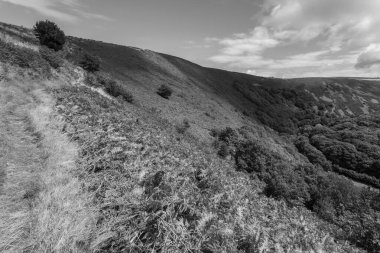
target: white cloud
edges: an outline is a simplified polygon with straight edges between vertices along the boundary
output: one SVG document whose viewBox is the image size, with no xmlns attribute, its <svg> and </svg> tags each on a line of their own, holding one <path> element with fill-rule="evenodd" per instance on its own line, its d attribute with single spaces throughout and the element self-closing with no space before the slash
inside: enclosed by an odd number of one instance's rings
<svg viewBox="0 0 380 253">
<path fill-rule="evenodd" d="M 357 60 L 357 62 L 355 66 L 357 69 L 368 68 L 369 68 L 375 65 L 380 65 L 380 44 L 371 44 L 360 54 Z"/>
<path fill-rule="evenodd" d="M 2 0 L 3 2 L 7 2 L 12 4 L 21 6 L 32 9 L 42 14 L 43 15 L 50 17 L 54 17 L 63 21 L 75 21 L 77 18 L 74 16 L 61 11 L 55 9 L 54 6 L 56 5 L 56 1 L 42 0 Z M 72 4 L 71 1 L 66 3 L 71 4 Z"/>
<path fill-rule="evenodd" d="M 240 55 L 246 53 L 259 53 L 268 48 L 275 47 L 280 42 L 274 38 L 270 35 L 268 30 L 264 27 L 259 26 L 254 29 L 249 35 L 243 34 L 237 34 L 232 38 L 223 39 L 219 42 L 223 47 L 223 53 L 230 55 Z"/>
<path fill-rule="evenodd" d="M 276 71 L 286 71 L 297 72 L 298 67 L 301 75 L 304 67 L 313 67 L 317 69 L 323 69 L 329 65 L 328 71 L 335 71 L 339 73 L 357 72 L 354 67 L 363 68 L 378 64 L 380 60 L 380 49 L 368 49 L 359 56 L 361 49 L 369 45 L 380 41 L 380 14 L 379 16 L 380 0 L 367 0 L 363 1 L 351 0 L 268 0 L 264 2 L 261 19 L 252 32 L 232 36 L 229 38 L 219 39 L 220 52 L 209 60 L 243 70 L 259 68 L 259 70 Z M 280 57 L 272 58 L 279 53 Z"/>
<path fill-rule="evenodd" d="M 83 10 L 83 6 L 79 2 L 79 0 L 0 0 L 0 1 L 9 3 L 31 9 L 45 16 L 58 19 L 62 21 L 71 22 L 75 22 L 81 17 L 91 19 L 112 20 L 105 16 L 98 14 L 90 13 Z"/>
</svg>

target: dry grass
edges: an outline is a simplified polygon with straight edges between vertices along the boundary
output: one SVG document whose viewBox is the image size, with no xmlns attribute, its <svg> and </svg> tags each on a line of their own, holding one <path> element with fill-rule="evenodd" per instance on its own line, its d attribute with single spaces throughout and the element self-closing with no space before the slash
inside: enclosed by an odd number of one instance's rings
<svg viewBox="0 0 380 253">
<path fill-rule="evenodd" d="M 0 22 L 0 40 L 1 40 L 7 43 L 11 43 L 16 46 L 30 49 L 36 52 L 40 51 L 39 50 L 38 42 L 35 37 L 32 31 L 32 30 L 5 24 Z"/>
<path fill-rule="evenodd" d="M 80 182 L 76 176 L 76 168 L 75 163 L 78 148 L 65 135 L 61 133 L 62 123 L 56 116 L 54 110 L 54 101 L 40 89 L 44 85 L 18 81 L 11 83 L 1 83 L 1 114 L 0 127 L 1 139 L 0 146 L 2 154 L 0 158 L 0 171 L 4 172 L 5 178 L 0 197 L 0 252 L 86 252 L 95 220 L 94 210 L 90 207 L 91 196 L 83 191 Z"/>
<path fill-rule="evenodd" d="M 39 188 L 36 183 L 40 180 L 35 176 L 42 165 L 40 159 L 43 154 L 37 149 L 32 137 L 25 134 L 25 129 L 24 122 L 27 117 L 25 107 L 30 102 L 30 98 L 25 97 L 19 88 L 13 83 L 6 84 L 2 83 L 0 87 L 0 111 L 1 117 L 0 124 L 1 142 L 0 147 L 2 155 L 0 159 L 0 168 L 5 176 L 0 198 L 0 252 L 19 252 L 23 248 L 25 240 L 28 237 L 32 219 L 31 220 L 30 208 L 34 205 L 34 201 Z"/>
<path fill-rule="evenodd" d="M 54 101 L 47 95 L 40 90 L 36 90 L 33 94 L 42 100 L 42 103 L 31 112 L 33 123 L 37 131 L 41 133 L 43 137 L 42 142 L 43 147 L 48 151 L 49 155 L 46 161 L 46 169 L 40 173 L 41 180 L 44 182 L 45 189 L 39 194 L 39 202 L 34 211 L 37 222 L 33 229 L 31 241 L 36 252 L 44 251 L 51 252 L 84 252 L 88 245 L 95 221 L 94 209 L 92 210 L 89 203 L 92 197 L 82 190 L 81 183 L 74 174 L 76 169 L 75 162 L 77 155 L 77 148 L 65 135 L 60 132 L 64 123 L 53 116 Z"/>
<path fill-rule="evenodd" d="M 150 114 L 133 105 L 107 99 L 85 87 L 67 87 L 56 91 L 59 111 L 67 122 L 66 132 L 81 144 L 82 150 L 79 160 L 86 188 L 93 193 L 99 212 L 99 220 L 92 238 L 91 250 L 95 252 L 269 252 L 345 252 L 361 252 L 350 247 L 337 244 L 328 234 L 329 229 L 327 224 L 317 219 L 314 215 L 302 208 L 289 209 L 286 204 L 261 195 L 261 182 L 250 179 L 246 174 L 234 171 L 232 164 L 218 159 L 190 139 L 177 133 L 174 127 L 167 123 L 158 121 Z"/>
<path fill-rule="evenodd" d="M 36 52 L 40 51 L 38 46 L 33 44 L 29 42 L 23 42 L 14 37 L 2 32 L 0 32 L 0 40 L 1 40 L 7 43 L 11 43 L 16 46 L 30 49 Z"/>
</svg>

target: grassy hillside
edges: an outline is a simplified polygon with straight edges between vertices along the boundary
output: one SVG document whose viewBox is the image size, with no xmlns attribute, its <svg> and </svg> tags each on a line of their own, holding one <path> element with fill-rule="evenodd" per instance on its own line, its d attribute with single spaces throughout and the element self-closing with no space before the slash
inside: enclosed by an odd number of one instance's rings
<svg viewBox="0 0 380 253">
<path fill-rule="evenodd" d="M 313 78 L 283 79 L 267 78 L 206 68 L 176 57 L 141 49 L 110 44 L 95 41 L 71 38 L 71 42 L 86 51 L 99 56 L 102 60 L 102 69 L 128 84 L 142 86 L 152 90 L 161 83 L 168 83 L 190 95 L 196 95 L 195 90 L 199 89 L 211 98 L 223 99 L 232 105 L 241 112 L 245 111 L 250 113 L 257 109 L 257 98 L 252 99 L 242 96 L 241 92 L 245 93 L 249 90 L 256 90 L 277 88 L 296 89 L 312 96 L 315 103 L 321 102 L 331 104 L 331 112 L 338 116 L 345 116 L 367 114 L 380 111 L 379 103 L 377 99 L 380 94 L 379 82 L 362 78 Z"/>
<path fill-rule="evenodd" d="M 262 126 L 267 126 L 280 133 L 302 136 L 304 127 L 314 127 L 321 124 L 326 126 L 339 119 L 357 117 L 361 115 L 378 115 L 380 108 L 378 99 L 380 92 L 378 81 L 361 78 L 315 78 L 283 79 L 267 78 L 206 68 L 176 57 L 140 49 L 75 38 L 69 38 L 75 49 L 73 55 L 78 56 L 85 51 L 98 56 L 102 60 L 101 69 L 120 81 L 122 87 L 136 95 L 136 101 L 145 108 L 149 109 L 154 108 L 161 117 L 180 124 L 184 121 L 190 122 L 189 132 L 203 141 L 208 142 L 213 141 L 209 134 L 210 130 L 231 127 L 236 129 L 245 126 L 256 129 L 260 132 L 268 133 Z M 343 163 L 338 163 L 331 157 L 323 158 L 341 167 L 334 170 L 357 180 L 374 185 L 380 185 L 379 179 L 371 169 L 357 170 Z M 162 83 L 174 89 L 174 93 L 171 99 L 167 100 L 155 95 L 155 91 Z M 369 162 L 374 165 L 379 159 L 371 158 Z M 277 139 L 276 133 L 269 133 L 271 139 Z M 319 148 L 313 146 L 317 150 L 324 152 Z"/>
<path fill-rule="evenodd" d="M 372 172 L 377 165 L 359 168 L 359 156 L 368 151 L 373 151 L 365 160 L 369 165 L 377 159 L 376 153 L 378 142 L 370 139 L 377 135 L 377 121 L 370 119 L 357 120 L 346 117 L 341 119 L 333 108 L 337 105 L 324 98 L 309 86 L 297 81 L 264 78 L 202 67 L 175 57 L 144 50 L 75 38 L 70 38 L 63 51 L 56 53 L 44 50 L 34 39 L 29 30 L 3 24 L 0 28 L 2 48 L 8 50 L 0 50 L 1 83 L 12 87 L 12 80 L 49 80 L 50 86 L 44 89 L 55 102 L 52 107 L 59 122 L 57 129 L 80 148 L 74 168 L 64 182 L 74 181 L 72 189 L 85 206 L 75 205 L 79 214 L 91 210 L 91 217 L 82 223 L 71 217 L 59 221 L 54 227 L 45 226 L 45 237 L 25 236 L 35 248 L 27 248 L 31 252 L 47 251 L 68 252 L 322 252 L 376 252 L 380 251 L 379 192 L 356 188 L 352 182 L 336 174 L 349 170 L 355 170 L 374 179 L 377 175 Z M 100 58 L 101 72 L 89 73 L 77 66 L 86 52 Z M 339 151 L 341 142 L 360 151 L 354 164 L 347 153 L 330 152 L 329 144 Z M 43 210 L 53 213 L 55 205 L 38 192 L 35 197 Z M 174 92 L 166 98 L 156 93 L 161 85 L 166 85 Z M 36 224 L 50 224 L 43 219 L 47 216 L 37 216 Z M 344 129 L 352 129 L 351 140 L 343 135 Z M 73 203 L 61 201 L 63 211 Z M 319 143 L 326 137 L 331 143 Z M 72 233 L 66 231 L 72 226 L 76 227 Z M 368 132 L 363 140 L 360 132 Z M 353 126 L 346 125 L 347 118 Z M 361 92 L 353 86 L 352 91 Z"/>
</svg>

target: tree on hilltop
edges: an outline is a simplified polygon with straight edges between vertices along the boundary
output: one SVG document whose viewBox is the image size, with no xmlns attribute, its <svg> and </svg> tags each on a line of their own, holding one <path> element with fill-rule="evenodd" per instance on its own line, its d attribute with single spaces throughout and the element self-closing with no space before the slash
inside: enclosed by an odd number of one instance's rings
<svg viewBox="0 0 380 253">
<path fill-rule="evenodd" d="M 64 33 L 55 23 L 48 20 L 44 20 L 46 21 L 38 21 L 33 28 L 35 36 L 38 38 L 41 45 L 44 45 L 56 51 L 58 51 L 62 49 L 66 41 L 66 38 Z"/>
</svg>

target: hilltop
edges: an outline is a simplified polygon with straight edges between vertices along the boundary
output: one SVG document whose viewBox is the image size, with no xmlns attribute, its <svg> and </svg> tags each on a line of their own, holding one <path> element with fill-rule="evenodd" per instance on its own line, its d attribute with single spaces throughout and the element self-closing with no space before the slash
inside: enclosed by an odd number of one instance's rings
<svg viewBox="0 0 380 253">
<path fill-rule="evenodd" d="M 8 165 L 0 167 L 0 204 L 4 209 L 0 225 L 0 249 L 6 253 L 21 250 L 32 252 L 268 252 L 378 252 L 380 246 L 379 201 L 380 158 L 378 104 L 379 87 L 377 81 L 357 78 L 313 78 L 285 79 L 267 78 L 203 67 L 179 58 L 142 49 L 70 37 L 61 51 L 53 52 L 41 46 L 30 29 L 0 23 L 0 58 L 1 112 L 0 129 L 6 129 L 5 141 L 0 142 L 2 164 Z M 84 71 L 82 63 L 85 55 L 99 63 L 100 71 Z M 26 174 L 27 189 L 13 188 L 12 182 Z M 30 158 L 22 156 L 22 148 L 30 149 L 33 163 L 23 166 Z M 8 206 L 22 209 L 23 215 L 14 218 Z M 13 174 L 15 163 L 20 165 L 21 174 Z M 14 143 L 24 141 L 22 146 L 12 145 L 11 135 Z M 162 93 L 162 86 L 171 92 Z M 373 186 L 368 188 L 355 181 Z"/>
</svg>

